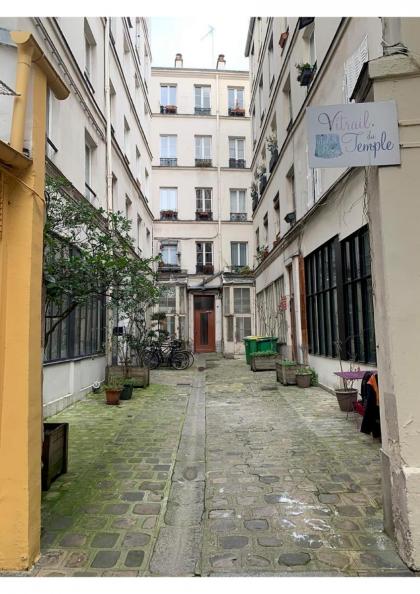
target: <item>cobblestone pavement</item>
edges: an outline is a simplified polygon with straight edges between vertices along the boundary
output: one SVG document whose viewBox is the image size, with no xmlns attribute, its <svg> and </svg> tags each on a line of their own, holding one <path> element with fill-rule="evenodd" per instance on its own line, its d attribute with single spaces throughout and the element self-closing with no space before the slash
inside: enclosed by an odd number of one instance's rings
<svg viewBox="0 0 420 594">
<path fill-rule="evenodd" d="M 274 372 L 252 373 L 243 361 L 201 356 L 193 369 L 182 372 L 163 370 L 152 372 L 150 388 L 135 391 L 134 398 L 117 407 L 105 405 L 103 395 L 93 395 L 48 420 L 70 422 L 69 472 L 56 480 L 42 499 L 42 556 L 30 575 L 48 576 L 263 575 L 344 575 L 348 576 L 413 575 L 400 560 L 391 541 L 383 534 L 378 441 L 357 431 L 354 419 L 339 411 L 335 397 L 320 389 L 286 388 L 276 383 Z"/>
</svg>

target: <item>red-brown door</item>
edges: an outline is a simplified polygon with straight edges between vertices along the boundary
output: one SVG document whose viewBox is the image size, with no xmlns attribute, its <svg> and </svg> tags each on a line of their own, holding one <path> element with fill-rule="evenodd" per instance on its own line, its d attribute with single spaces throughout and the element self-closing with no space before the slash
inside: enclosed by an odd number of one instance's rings
<svg viewBox="0 0 420 594">
<path fill-rule="evenodd" d="M 215 323 L 214 300 L 214 295 L 201 295 L 199 296 L 194 296 L 194 344 L 195 352 L 215 352 Z"/>
</svg>

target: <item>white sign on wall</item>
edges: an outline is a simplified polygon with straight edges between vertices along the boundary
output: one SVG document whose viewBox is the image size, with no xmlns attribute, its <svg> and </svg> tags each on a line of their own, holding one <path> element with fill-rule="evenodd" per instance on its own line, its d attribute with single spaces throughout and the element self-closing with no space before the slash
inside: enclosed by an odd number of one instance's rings
<svg viewBox="0 0 420 594">
<path fill-rule="evenodd" d="M 306 112 L 309 158 L 309 167 L 318 168 L 400 164 L 400 152 L 397 111 L 395 100 L 384 102 L 357 103 L 338 105 L 308 107 Z"/>
</svg>

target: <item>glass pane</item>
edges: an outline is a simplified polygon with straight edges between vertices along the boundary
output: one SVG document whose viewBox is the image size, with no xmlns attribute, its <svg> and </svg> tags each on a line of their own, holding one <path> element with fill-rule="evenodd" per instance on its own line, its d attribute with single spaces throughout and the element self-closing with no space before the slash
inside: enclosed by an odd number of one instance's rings
<svg viewBox="0 0 420 594">
<path fill-rule="evenodd" d="M 203 107 L 206 108 L 210 108 L 210 87 L 203 87 Z"/>
<path fill-rule="evenodd" d="M 233 89 L 228 89 L 228 107 L 231 108 L 235 107 L 235 90 Z"/>
<path fill-rule="evenodd" d="M 237 266 L 239 265 L 238 258 L 238 243 L 232 242 L 231 245 L 231 260 L 232 266 Z"/>
<path fill-rule="evenodd" d="M 245 196 L 245 192 L 244 190 L 240 190 L 238 193 L 239 197 L 238 203 L 239 202 L 238 206 L 238 210 L 235 212 L 242 212 L 240 213 L 246 212 Z"/>
<path fill-rule="evenodd" d="M 234 319 L 232 315 L 231 317 L 227 318 L 227 341 L 229 342 L 233 342 L 233 321 Z"/>
<path fill-rule="evenodd" d="M 240 247 L 239 264 L 241 266 L 246 266 L 247 256 L 247 244 L 245 243 L 240 243 L 239 246 Z"/>
<path fill-rule="evenodd" d="M 238 211 L 237 210 L 237 200 L 236 195 L 237 197 L 237 192 L 233 190 L 230 190 L 230 206 L 231 212 L 240 212 Z"/>
</svg>

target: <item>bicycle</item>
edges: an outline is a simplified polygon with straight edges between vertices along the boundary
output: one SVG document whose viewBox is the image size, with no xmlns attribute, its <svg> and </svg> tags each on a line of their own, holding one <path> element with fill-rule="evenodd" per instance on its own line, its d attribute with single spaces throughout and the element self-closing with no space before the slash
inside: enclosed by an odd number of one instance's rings
<svg viewBox="0 0 420 594">
<path fill-rule="evenodd" d="M 173 341 L 166 345 L 157 343 L 147 348 L 144 354 L 144 363 L 151 369 L 155 369 L 164 363 L 167 365 L 179 370 L 183 370 L 189 367 L 192 363 L 187 351 L 180 351 L 178 341 Z"/>
</svg>

